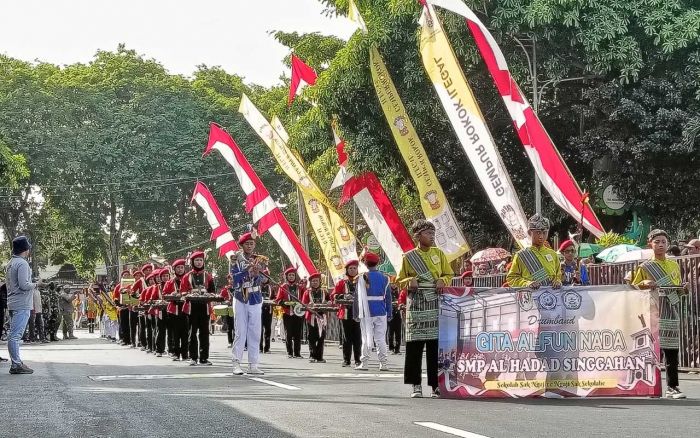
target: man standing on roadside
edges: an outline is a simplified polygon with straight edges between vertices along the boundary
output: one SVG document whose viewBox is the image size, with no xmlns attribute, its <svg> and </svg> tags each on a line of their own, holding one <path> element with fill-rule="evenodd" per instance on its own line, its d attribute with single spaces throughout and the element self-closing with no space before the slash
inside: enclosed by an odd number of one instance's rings
<svg viewBox="0 0 700 438">
<path fill-rule="evenodd" d="M 33 291 L 42 282 L 36 283 L 31 282 L 32 273 L 31 268 L 26 260 L 31 249 L 31 245 L 25 236 L 18 236 L 12 242 L 12 257 L 6 268 L 8 307 L 10 318 L 10 328 L 8 338 L 8 349 L 12 363 L 9 374 L 30 374 L 34 371 L 24 364 L 20 357 L 20 341 L 28 322 L 33 305 Z"/>
</svg>

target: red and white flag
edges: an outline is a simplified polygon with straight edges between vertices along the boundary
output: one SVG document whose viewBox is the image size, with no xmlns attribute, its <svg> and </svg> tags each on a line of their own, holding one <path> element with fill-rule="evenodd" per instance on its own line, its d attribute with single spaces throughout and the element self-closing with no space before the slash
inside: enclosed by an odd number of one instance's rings
<svg viewBox="0 0 700 438">
<path fill-rule="evenodd" d="M 397 272 L 401 267 L 403 254 L 415 247 L 410 235 L 406 229 L 392 203 L 383 188 L 379 180 L 374 173 L 369 172 L 349 179 L 344 183 L 340 206 L 353 199 L 369 228 Z"/>
<path fill-rule="evenodd" d="M 601 236 L 605 231 L 589 203 L 582 203 L 583 194 L 545 129 L 510 73 L 506 60 L 492 35 L 471 9 L 460 0 L 426 0 L 430 4 L 444 8 L 464 17 L 490 73 L 513 121 L 517 133 L 540 180 L 556 204 L 578 221 L 583 217 L 583 225 L 595 236 Z"/>
<path fill-rule="evenodd" d="M 331 185 L 330 190 L 343 186 L 348 179 L 354 175 L 347 168 L 348 156 L 345 151 L 345 142 L 338 133 L 335 123 L 332 123 L 332 127 L 338 160 L 339 170 Z"/>
<path fill-rule="evenodd" d="M 253 223 L 258 223 L 257 231 L 261 234 L 269 232 L 289 259 L 292 265 L 296 267 L 301 278 L 306 278 L 317 271 L 310 258 L 301 245 L 297 236 L 248 161 L 238 146 L 230 135 L 216 124 L 211 123 L 208 144 L 203 155 L 209 154 L 213 150 L 219 151 L 223 157 L 232 167 L 246 195 L 245 206 L 247 212 L 252 214 Z"/>
<path fill-rule="evenodd" d="M 192 197 L 191 202 L 196 202 L 204 212 L 208 222 L 212 229 L 211 240 L 215 241 L 216 247 L 219 251 L 219 256 L 226 256 L 227 258 L 234 254 L 239 248 L 235 239 L 215 199 L 205 184 L 197 181 Z"/>
<path fill-rule="evenodd" d="M 306 85 L 310 86 L 315 84 L 317 79 L 317 75 L 315 71 L 294 54 L 291 54 L 291 80 L 288 101 L 288 105 L 291 105 L 297 95 L 300 95 L 302 90 Z"/>
</svg>

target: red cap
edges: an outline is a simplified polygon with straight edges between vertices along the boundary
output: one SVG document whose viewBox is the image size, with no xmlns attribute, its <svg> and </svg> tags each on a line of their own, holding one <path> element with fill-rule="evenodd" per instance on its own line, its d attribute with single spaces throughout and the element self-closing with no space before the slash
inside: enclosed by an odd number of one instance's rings
<svg viewBox="0 0 700 438">
<path fill-rule="evenodd" d="M 251 232 L 247 232 L 239 237 L 238 242 L 239 245 L 243 245 L 246 242 L 250 240 L 253 240 L 254 242 L 254 239 Z"/>
<path fill-rule="evenodd" d="M 359 261 L 357 260 L 351 260 L 347 262 L 346 261 L 345 268 L 347 268 L 351 266 L 359 266 Z"/>
<path fill-rule="evenodd" d="M 190 257 L 190 260 L 194 260 L 196 258 L 200 258 L 204 259 L 205 254 L 204 253 L 202 250 L 197 250 L 193 252 Z"/>
<path fill-rule="evenodd" d="M 147 281 L 153 279 L 158 275 L 156 274 L 160 271 L 154 271 L 146 277 L 146 279 Z"/>
<path fill-rule="evenodd" d="M 571 240 L 566 240 L 562 242 L 559 247 L 559 252 L 561 252 L 570 246 L 575 246 L 575 243 Z"/>
<path fill-rule="evenodd" d="M 460 277 L 463 279 L 466 278 L 471 278 L 473 276 L 473 272 L 470 270 L 468 270 L 463 273 L 462 273 Z"/>
<path fill-rule="evenodd" d="M 317 272 L 318 273 L 315 273 L 311 274 L 308 278 L 309 281 L 315 278 L 321 278 L 321 274 Z"/>
<path fill-rule="evenodd" d="M 160 276 L 166 275 L 170 275 L 170 271 L 167 267 L 165 267 L 161 269 L 160 268 L 158 276 L 159 275 Z"/>
<path fill-rule="evenodd" d="M 286 276 L 287 274 L 292 273 L 296 274 L 297 272 L 296 268 L 294 267 L 290 267 L 286 269 L 283 274 Z"/>
<path fill-rule="evenodd" d="M 149 269 L 153 270 L 154 268 L 154 267 L 152 263 L 149 263 L 142 266 L 141 271 L 151 268 Z"/>
<path fill-rule="evenodd" d="M 187 262 L 183 259 L 177 259 L 172 262 L 171 266 L 174 268 L 177 266 L 184 266 L 186 263 Z"/>
<path fill-rule="evenodd" d="M 125 270 L 121 272 L 120 276 L 123 277 L 129 275 L 131 275 L 131 272 L 129 270 Z"/>
<path fill-rule="evenodd" d="M 133 276 L 135 277 L 137 275 L 143 276 L 143 272 L 141 270 L 137 270 L 133 272 Z"/>
<path fill-rule="evenodd" d="M 380 262 L 380 258 L 378 254 L 371 252 L 366 252 L 363 257 L 364 261 L 368 263 L 377 264 Z"/>
</svg>

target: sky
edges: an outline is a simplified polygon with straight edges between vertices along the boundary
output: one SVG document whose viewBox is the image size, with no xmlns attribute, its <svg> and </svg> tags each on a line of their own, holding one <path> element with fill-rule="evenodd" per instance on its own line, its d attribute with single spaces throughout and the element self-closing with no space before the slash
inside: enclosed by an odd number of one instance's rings
<svg viewBox="0 0 700 438">
<path fill-rule="evenodd" d="M 317 0 L 88 0 L 22 0 L 0 2 L 0 53 L 27 61 L 39 60 L 60 65 L 90 61 L 98 49 L 114 51 L 120 42 L 146 57 L 158 60 L 171 72 L 188 76 L 201 64 L 223 67 L 227 72 L 243 76 L 246 82 L 268 86 L 279 83 L 279 77 L 284 73 L 289 74 L 282 61 L 289 53 L 288 49 L 275 41 L 269 32 L 276 30 L 332 34 L 347 40 L 357 28 L 345 17 L 326 17 L 323 13 L 325 7 Z"/>
</svg>

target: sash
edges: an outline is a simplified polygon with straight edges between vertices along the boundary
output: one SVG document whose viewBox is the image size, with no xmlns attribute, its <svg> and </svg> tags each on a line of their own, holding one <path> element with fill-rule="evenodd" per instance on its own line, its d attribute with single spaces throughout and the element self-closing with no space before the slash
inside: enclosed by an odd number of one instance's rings
<svg viewBox="0 0 700 438">
<path fill-rule="evenodd" d="M 411 267 L 412 267 L 417 274 L 418 287 L 423 290 L 423 294 L 426 300 L 437 300 L 437 295 L 435 292 L 435 278 L 428 268 L 423 259 L 417 251 L 420 251 L 418 249 L 414 249 L 405 253 L 406 259 Z"/>
<path fill-rule="evenodd" d="M 541 262 L 529 247 L 518 252 L 518 256 L 523 262 L 530 273 L 533 281 L 539 282 L 542 286 L 550 286 L 552 283 L 552 279 L 550 278 Z"/>
<path fill-rule="evenodd" d="M 668 349 L 677 349 L 681 346 L 679 340 L 680 334 L 680 318 L 678 313 L 677 306 L 680 302 L 680 298 L 676 290 L 666 290 L 664 295 L 660 294 L 659 301 L 659 339 L 661 348 Z M 654 280 L 658 286 L 675 286 L 670 277 L 664 270 L 658 262 L 651 260 L 643 263 L 640 267 L 646 271 Z"/>
</svg>

